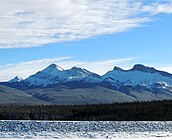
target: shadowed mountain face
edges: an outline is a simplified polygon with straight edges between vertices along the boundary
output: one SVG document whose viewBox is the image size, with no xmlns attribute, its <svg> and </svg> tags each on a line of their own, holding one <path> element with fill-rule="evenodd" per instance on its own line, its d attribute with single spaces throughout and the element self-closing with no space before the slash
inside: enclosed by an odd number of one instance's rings
<svg viewBox="0 0 172 140">
<path fill-rule="evenodd" d="M 163 76 L 166 76 L 169 77 L 167 76 L 172 77 L 172 74 L 168 73 L 163 71 L 157 70 L 156 69 L 152 67 L 149 67 L 139 64 L 135 65 L 134 66 L 131 70 L 133 70 L 145 72 L 152 73 L 158 73 Z"/>
<path fill-rule="evenodd" d="M 74 67 L 70 69 L 65 70 L 59 66 L 52 64 L 43 70 L 38 72 L 35 74 L 30 76 L 24 80 L 17 77 L 5 83 L 0 83 L 3 85 L 9 86 L 23 91 L 29 94 L 31 97 L 54 104 L 94 104 L 105 103 L 122 102 L 145 101 L 159 100 L 168 99 L 172 99 L 172 75 L 166 72 L 157 70 L 152 67 L 148 67 L 140 64 L 134 65 L 133 69 L 127 70 L 123 70 L 122 68 L 116 67 L 112 70 L 107 72 L 105 75 L 101 76 L 81 68 Z"/>
<path fill-rule="evenodd" d="M 8 87 L 4 86 L 1 86 L 0 84 L 0 104 L 4 104 L 8 105 L 12 104 L 27 105 L 34 105 L 49 104 L 48 102 L 42 101 L 38 99 L 34 98 L 26 93 L 13 88 Z"/>
<path fill-rule="evenodd" d="M 43 88 L 29 89 L 28 89 L 24 91 L 36 98 L 47 101 L 53 104 L 71 105 L 74 104 L 96 104 L 120 102 L 122 103 L 123 102 L 130 101 L 128 102 L 135 101 L 135 100 L 136 99 L 131 96 L 129 96 L 124 93 L 117 91 L 113 90 L 98 86 L 97 87 L 89 88 L 79 88 L 71 89 L 67 87 L 61 86 L 60 87 L 48 88 L 41 89 Z"/>
</svg>

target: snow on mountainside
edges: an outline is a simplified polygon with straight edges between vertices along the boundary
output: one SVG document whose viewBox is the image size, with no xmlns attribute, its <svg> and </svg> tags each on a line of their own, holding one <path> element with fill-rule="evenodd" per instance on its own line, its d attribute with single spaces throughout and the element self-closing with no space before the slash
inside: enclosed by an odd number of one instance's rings
<svg viewBox="0 0 172 140">
<path fill-rule="evenodd" d="M 120 68 L 116 67 L 111 71 L 107 72 L 106 74 L 102 76 L 102 80 L 108 82 L 112 85 L 117 86 L 127 86 L 125 85 L 135 86 L 139 85 L 144 86 L 151 87 L 149 86 L 154 86 L 156 82 L 167 83 L 163 85 L 165 86 L 169 85 L 172 86 L 172 75 L 168 73 L 161 71 L 159 71 L 151 67 L 147 67 L 139 64 L 137 65 L 135 65 L 132 69 L 128 70 L 124 70 Z"/>
<path fill-rule="evenodd" d="M 18 76 L 15 77 L 7 82 L 11 83 L 20 82 L 24 80 L 20 77 Z"/>
<path fill-rule="evenodd" d="M 172 99 L 172 74 L 165 72 L 157 70 L 151 67 L 147 67 L 139 64 L 134 66 L 131 70 L 124 70 L 118 67 L 114 67 L 114 69 L 101 76 L 81 68 L 75 67 L 66 70 L 54 64 L 52 64 L 44 69 L 29 77 L 24 80 L 17 82 L 19 78 L 15 80 L 11 80 L 6 83 L 0 83 L 10 87 L 16 88 L 25 92 L 40 100 L 47 101 L 51 103 L 58 104 L 89 104 L 110 103 L 117 102 L 146 101 Z"/>
<path fill-rule="evenodd" d="M 122 86 L 136 86 L 138 85 L 150 88 L 150 87 L 154 87 L 159 89 L 162 88 L 164 89 L 172 86 L 172 74 L 165 72 L 154 69 L 156 68 L 151 67 L 147 67 L 143 65 L 139 64 L 135 65 L 132 69 L 128 70 L 124 70 L 118 67 L 114 67 L 114 69 L 106 73 L 105 75 L 101 76 L 81 68 L 75 67 L 65 70 L 59 66 L 55 64 L 51 64 L 46 68 L 44 70 L 40 71 L 33 75 L 32 75 L 24 80 L 20 79 L 19 77 L 15 77 L 15 78 L 9 81 L 9 83 L 16 82 L 21 82 L 27 84 L 25 85 L 34 86 L 45 86 L 57 84 L 71 83 L 80 87 L 81 83 L 87 83 L 91 85 L 104 85 L 104 82 L 112 87 L 116 87 L 119 88 Z"/>
<path fill-rule="evenodd" d="M 99 77 L 99 75 L 92 73 L 84 69 L 79 68 L 75 67 L 71 68 L 72 69 L 64 70 L 64 69 L 60 67 L 55 64 L 52 64 L 43 70 L 36 73 L 36 74 L 31 76 L 24 80 L 24 82 L 25 82 L 32 86 L 45 86 L 54 84 L 58 84 L 66 82 L 75 81 L 80 81 L 84 79 L 84 80 L 93 82 L 93 83 L 98 81 Z"/>
<path fill-rule="evenodd" d="M 155 88 L 164 89 L 165 89 L 169 87 L 170 87 L 166 82 L 160 81 L 158 83 L 157 81 L 154 85 Z"/>
</svg>

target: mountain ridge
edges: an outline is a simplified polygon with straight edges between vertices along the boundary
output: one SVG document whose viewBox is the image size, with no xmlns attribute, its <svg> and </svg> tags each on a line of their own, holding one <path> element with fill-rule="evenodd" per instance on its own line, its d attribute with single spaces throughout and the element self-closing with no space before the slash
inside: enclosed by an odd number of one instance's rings
<svg viewBox="0 0 172 140">
<path fill-rule="evenodd" d="M 5 82 L 0 84 L 18 89 L 23 91 L 35 98 L 41 100 L 55 104 L 85 104 L 123 102 L 146 101 L 172 99 L 172 78 L 171 74 L 166 72 L 157 70 L 152 67 L 148 67 L 140 64 L 134 65 L 130 70 L 124 70 L 118 67 L 114 67 L 114 69 L 109 71 L 105 74 L 101 76 L 82 68 L 74 67 L 70 69 L 65 70 L 59 66 L 54 64 L 51 64 L 46 68 L 36 73 L 21 81 L 13 82 Z"/>
<path fill-rule="evenodd" d="M 66 70 L 59 66 L 55 64 L 52 64 L 40 71 L 39 71 L 35 74 L 34 74 L 23 80 L 23 78 L 21 81 L 15 77 L 15 78 L 9 81 L 9 83 L 13 81 L 14 83 L 19 82 L 26 84 L 28 86 L 42 86 L 44 87 L 52 85 L 60 85 L 62 84 L 75 82 L 78 84 L 77 82 L 88 84 L 102 85 L 105 83 L 111 84 L 113 86 L 126 85 L 135 86 L 140 85 L 145 86 L 149 86 L 153 85 L 158 82 L 163 82 L 168 83 L 165 85 L 169 85 L 172 86 L 172 74 L 168 73 L 167 72 L 158 70 L 152 67 L 145 66 L 141 64 L 135 64 L 132 69 L 126 70 L 115 66 L 114 69 L 109 71 L 105 74 L 101 76 L 95 73 L 89 71 L 85 69 L 78 67 L 73 67 L 70 69 Z"/>
</svg>

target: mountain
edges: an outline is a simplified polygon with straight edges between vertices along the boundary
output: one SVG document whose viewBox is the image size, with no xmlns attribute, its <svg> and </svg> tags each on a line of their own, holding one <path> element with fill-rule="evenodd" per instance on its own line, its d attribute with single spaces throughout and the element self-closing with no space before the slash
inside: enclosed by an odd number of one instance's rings
<svg viewBox="0 0 172 140">
<path fill-rule="evenodd" d="M 167 76 L 172 77 L 172 74 L 162 71 L 154 69 L 156 68 L 146 66 L 139 64 L 136 65 L 134 65 L 134 67 L 130 70 L 133 71 L 140 71 L 150 73 L 157 73 L 163 76 L 166 76 L 169 77 Z"/>
<path fill-rule="evenodd" d="M 137 101 L 131 96 L 129 96 L 124 93 L 117 91 L 109 89 L 99 86 L 88 88 L 70 88 L 65 86 L 61 86 L 59 87 L 54 87 L 38 88 L 34 88 L 25 90 L 25 92 L 26 92 L 31 95 L 35 98 L 49 102 L 53 104 L 67 105 L 78 104 L 78 105 L 83 104 L 92 104 L 109 103 L 120 102 L 120 103 L 128 101 L 128 102 Z"/>
<path fill-rule="evenodd" d="M 1 104 L 5 105 L 4 104 L 8 105 L 12 104 L 25 105 L 34 105 L 49 104 L 48 102 L 37 99 L 26 93 L 13 88 L 8 87 L 0 85 L 0 104 Z"/>
<path fill-rule="evenodd" d="M 135 65 L 134 66 L 132 69 L 128 70 L 124 70 L 120 68 L 115 67 L 112 71 L 107 72 L 106 74 L 102 76 L 102 80 L 109 83 L 113 86 L 117 87 L 118 88 L 121 86 L 129 86 L 127 85 L 134 86 L 138 86 L 136 85 L 144 86 L 149 88 L 155 85 L 155 83 L 159 82 L 163 82 L 168 83 L 165 85 L 171 85 L 172 87 L 172 74 L 169 74 L 169 73 L 157 70 L 151 67 L 147 67 L 143 65 L 139 64 Z"/>
<path fill-rule="evenodd" d="M 7 82 L 11 83 L 20 82 L 24 80 L 20 77 L 18 76 L 15 77 Z"/>
<path fill-rule="evenodd" d="M 19 78 L 15 78 L 8 82 L 0 83 L 0 84 L 18 89 L 32 96 L 32 98 L 47 102 L 51 104 L 65 104 L 63 105 L 72 104 L 96 104 L 103 103 L 122 102 L 145 101 L 172 99 L 172 74 L 162 71 L 157 70 L 157 69 L 139 64 L 134 65 L 132 69 L 126 70 L 115 66 L 114 69 L 101 76 L 100 76 L 85 69 L 74 67 L 70 69 L 65 70 L 59 66 L 55 64 L 51 64 L 46 68 L 40 71 L 35 74 L 30 76 L 24 80 L 19 81 Z"/>
<path fill-rule="evenodd" d="M 61 84 L 73 81 L 88 81 L 94 83 L 99 81 L 99 75 L 95 74 L 84 69 L 79 68 L 75 67 L 71 68 L 72 69 L 65 70 L 59 66 L 58 66 L 55 64 L 51 64 L 51 65 L 44 69 L 45 70 L 40 71 L 33 75 L 32 75 L 23 81 L 25 83 L 30 86 L 42 86 L 44 87 L 50 85 Z"/>
</svg>

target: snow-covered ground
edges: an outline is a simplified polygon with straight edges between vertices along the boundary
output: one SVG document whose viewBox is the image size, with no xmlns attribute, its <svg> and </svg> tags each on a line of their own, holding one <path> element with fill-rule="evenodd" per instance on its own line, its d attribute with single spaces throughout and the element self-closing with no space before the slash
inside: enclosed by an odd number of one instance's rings
<svg viewBox="0 0 172 140">
<path fill-rule="evenodd" d="M 4 140 L 11 139 L 15 140 L 22 139 L 76 139 L 114 139 L 121 140 L 125 139 L 134 140 L 138 139 L 145 140 L 149 138 L 149 140 L 159 139 L 160 140 L 167 140 L 172 139 L 172 122 L 117 122 L 110 122 L 106 121 L 100 122 L 89 121 L 79 122 L 65 122 L 53 121 L 55 122 L 47 121 L 0 121 L 0 139 L 6 139 Z"/>
</svg>

